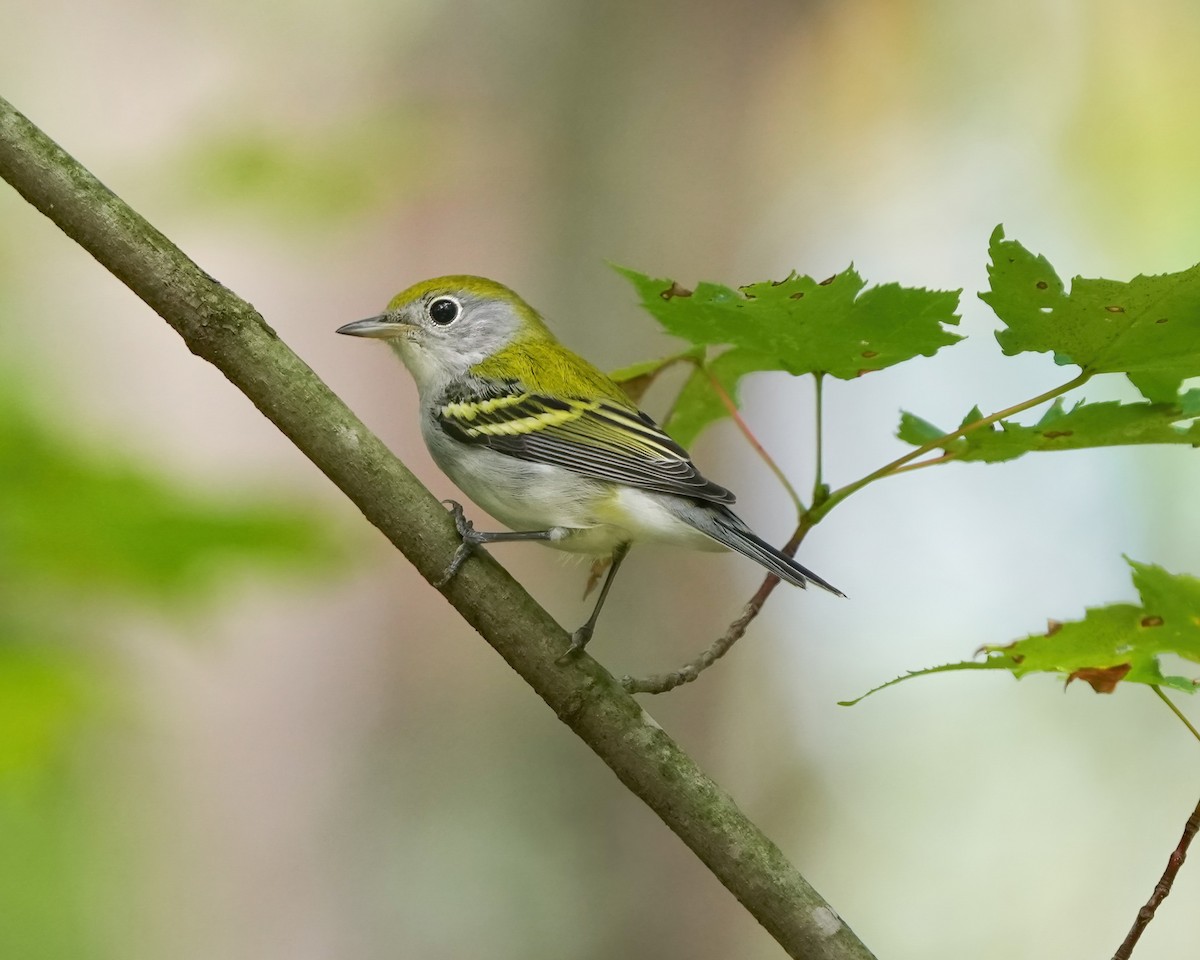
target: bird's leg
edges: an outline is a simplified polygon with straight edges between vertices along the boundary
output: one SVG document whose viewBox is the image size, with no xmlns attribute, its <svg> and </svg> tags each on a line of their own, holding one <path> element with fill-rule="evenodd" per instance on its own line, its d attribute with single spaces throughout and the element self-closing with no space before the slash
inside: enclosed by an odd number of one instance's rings
<svg viewBox="0 0 1200 960">
<path fill-rule="evenodd" d="M 590 640 L 600 613 L 611 587 L 614 577 L 629 549 L 629 542 L 618 545 L 612 555 L 610 568 L 595 606 L 587 621 L 572 634 L 571 643 L 568 649 L 556 662 L 561 665 L 567 663 L 582 650 Z"/>
<path fill-rule="evenodd" d="M 462 505 L 454 500 L 444 500 L 443 503 L 449 506 L 458 532 L 461 538 L 461 542 L 442 576 L 433 585 L 439 589 L 448 584 L 477 546 L 489 543 L 499 542 L 548 540 L 549 541 L 562 540 L 569 532 L 566 528 L 558 527 L 544 530 L 505 532 L 483 532 L 475 530 L 472 521 L 466 519 Z"/>
</svg>

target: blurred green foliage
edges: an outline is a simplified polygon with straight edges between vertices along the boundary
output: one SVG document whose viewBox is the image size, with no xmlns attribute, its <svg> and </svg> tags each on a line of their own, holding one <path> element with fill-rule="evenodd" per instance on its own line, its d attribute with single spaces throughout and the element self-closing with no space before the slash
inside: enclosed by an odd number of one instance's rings
<svg viewBox="0 0 1200 960">
<path fill-rule="evenodd" d="M 214 599 L 231 572 L 327 570 L 341 555 L 336 539 L 311 510 L 248 494 L 231 501 L 187 491 L 149 467 L 111 450 L 100 453 L 40 415 L 12 388 L 0 390 L 0 865 L 0 956 L 26 959 L 105 956 L 96 931 L 98 913 L 107 914 L 105 875 L 119 869 L 128 852 L 92 857 L 106 814 L 94 783 L 82 779 L 77 768 L 94 736 L 127 720 L 118 689 L 94 648 L 117 610 L 149 604 L 160 614 L 181 614 Z"/>
<path fill-rule="evenodd" d="M 356 217 L 368 210 L 400 200 L 417 184 L 420 172 L 438 160 L 438 144 L 428 135 L 428 123 L 419 118 L 388 111 L 377 116 L 346 119 L 334 129 L 298 129 L 293 126 L 210 129 L 200 132 L 182 152 L 175 188 L 185 184 L 184 198 L 209 210 L 217 207 L 222 213 L 249 212 L 257 223 L 272 221 L 284 225 L 301 225 L 325 230 Z"/>
<path fill-rule="evenodd" d="M 0 590 L 11 593 L 9 613 L 18 612 L 23 600 L 32 601 L 41 612 L 49 594 L 67 594 L 74 598 L 119 593 L 154 602 L 205 599 L 232 565 L 305 566 L 331 557 L 334 545 L 328 534 L 300 510 L 257 499 L 230 504 L 182 490 L 166 479 L 118 454 L 100 454 L 84 449 L 80 442 L 58 432 L 11 397 L 0 394 L 0 585 Z"/>
</svg>

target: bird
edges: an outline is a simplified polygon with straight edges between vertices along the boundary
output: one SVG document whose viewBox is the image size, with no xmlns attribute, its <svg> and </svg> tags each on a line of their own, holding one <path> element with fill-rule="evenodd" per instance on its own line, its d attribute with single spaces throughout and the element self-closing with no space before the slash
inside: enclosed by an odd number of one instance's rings
<svg viewBox="0 0 1200 960">
<path fill-rule="evenodd" d="M 839 597 L 844 593 L 758 536 L 733 511 L 734 493 L 702 476 L 689 455 L 608 376 L 558 341 L 537 311 L 507 286 L 479 276 L 450 275 L 418 282 L 394 296 L 381 314 L 339 326 L 337 334 L 386 340 L 412 375 L 418 391 L 421 433 L 432 459 L 465 495 L 510 529 L 496 532 L 477 531 L 457 501 L 447 500 L 462 541 L 437 586 L 447 584 L 478 545 L 512 541 L 541 541 L 554 548 L 612 561 L 593 610 L 584 624 L 574 631 L 564 660 L 579 654 L 590 640 L 618 569 L 633 543 L 656 542 L 703 550 L 732 550 L 758 563 L 776 577 L 801 588 L 811 583 Z"/>
</svg>

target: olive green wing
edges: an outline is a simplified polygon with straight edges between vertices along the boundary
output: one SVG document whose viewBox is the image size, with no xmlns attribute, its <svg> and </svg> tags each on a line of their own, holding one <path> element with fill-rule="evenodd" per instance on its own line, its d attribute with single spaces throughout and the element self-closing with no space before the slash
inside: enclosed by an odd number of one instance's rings
<svg viewBox="0 0 1200 960">
<path fill-rule="evenodd" d="M 518 387 L 492 383 L 485 394 L 457 399 L 448 399 L 436 408 L 435 415 L 446 434 L 463 443 L 482 446 L 530 462 L 558 466 L 588 477 L 621 483 L 657 492 L 724 504 L 734 503 L 734 494 L 701 476 L 685 451 L 642 412 L 607 399 L 558 398 L 524 391 Z"/>
</svg>

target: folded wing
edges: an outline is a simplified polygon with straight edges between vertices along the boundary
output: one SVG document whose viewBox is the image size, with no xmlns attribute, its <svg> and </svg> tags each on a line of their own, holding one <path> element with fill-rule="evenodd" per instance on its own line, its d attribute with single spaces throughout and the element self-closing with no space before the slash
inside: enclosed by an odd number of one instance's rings
<svg viewBox="0 0 1200 960">
<path fill-rule="evenodd" d="M 590 400 L 551 397 L 523 391 L 515 384 L 510 391 L 500 384 L 489 384 L 488 392 L 474 397 L 448 398 L 436 410 L 442 428 L 459 442 L 484 446 L 523 460 L 558 466 L 589 477 L 623 483 L 648 490 L 722 504 L 734 503 L 733 493 L 701 476 L 685 451 L 642 412 L 607 399 Z"/>
</svg>

